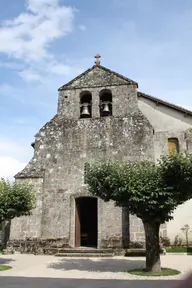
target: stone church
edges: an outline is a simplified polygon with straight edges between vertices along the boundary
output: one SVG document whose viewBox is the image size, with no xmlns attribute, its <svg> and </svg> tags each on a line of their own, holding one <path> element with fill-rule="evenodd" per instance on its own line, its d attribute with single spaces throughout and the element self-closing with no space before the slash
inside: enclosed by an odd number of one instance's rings
<svg viewBox="0 0 192 288">
<path fill-rule="evenodd" d="M 192 124 L 192 112 L 185 109 L 138 91 L 138 83 L 101 65 L 99 60 L 100 56 L 96 55 L 95 65 L 58 89 L 58 107 L 56 115 L 39 130 L 35 137 L 35 141 L 32 145 L 34 149 L 34 156 L 25 168 L 15 176 L 17 183 L 32 183 L 35 187 L 37 203 L 31 217 L 23 217 L 12 220 L 10 231 L 9 246 L 24 251 L 34 248 L 45 253 L 50 247 L 69 247 L 76 248 L 80 247 L 109 248 L 122 248 L 129 247 L 130 243 L 144 242 L 144 232 L 142 222 L 135 216 L 129 215 L 128 211 L 119 207 L 115 207 L 112 201 L 106 203 L 100 199 L 90 195 L 86 182 L 86 170 L 90 162 L 100 159 L 137 160 L 145 159 L 155 161 L 163 154 L 171 153 L 172 148 L 182 152 L 192 147 L 190 128 Z M 161 228 L 161 235 L 167 236 L 166 223 Z"/>
</svg>

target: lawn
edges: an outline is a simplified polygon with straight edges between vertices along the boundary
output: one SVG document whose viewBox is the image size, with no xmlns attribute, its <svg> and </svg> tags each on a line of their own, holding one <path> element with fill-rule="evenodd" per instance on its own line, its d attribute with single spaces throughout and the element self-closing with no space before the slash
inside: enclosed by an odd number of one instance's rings
<svg viewBox="0 0 192 288">
<path fill-rule="evenodd" d="M 187 247 L 189 248 L 185 247 L 176 247 L 172 248 L 166 249 L 167 253 L 192 253 L 192 247 Z"/>
<path fill-rule="evenodd" d="M 155 276 L 153 277 L 158 276 L 171 276 L 180 274 L 181 272 L 177 270 L 168 268 L 163 268 L 162 267 L 161 272 L 149 272 L 144 269 L 136 269 L 128 271 L 128 273 L 135 275 L 142 276 Z"/>
<path fill-rule="evenodd" d="M 3 271 L 12 269 L 12 267 L 7 265 L 0 265 L 0 271 Z"/>
</svg>

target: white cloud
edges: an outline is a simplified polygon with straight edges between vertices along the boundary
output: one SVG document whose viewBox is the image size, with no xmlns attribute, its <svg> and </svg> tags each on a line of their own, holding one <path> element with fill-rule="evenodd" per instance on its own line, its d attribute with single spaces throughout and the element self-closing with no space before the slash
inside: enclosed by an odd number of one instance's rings
<svg viewBox="0 0 192 288">
<path fill-rule="evenodd" d="M 4 178 L 13 179 L 13 176 L 19 172 L 26 166 L 27 162 L 31 159 L 33 151 L 32 147 L 26 146 L 25 147 L 26 144 L 9 139 L 5 139 L 1 138 L 0 141 L 0 178 L 2 177 Z"/>
<path fill-rule="evenodd" d="M 21 155 L 22 153 L 22 148 L 16 143 L 11 142 L 6 140 L 2 140 L 1 138 L 0 145 L 0 178 L 2 177 L 8 179 L 13 179 L 13 176 L 26 166 L 26 163 L 23 162 L 19 160 L 13 156 L 8 156 L 9 154 L 16 155 Z"/>
<path fill-rule="evenodd" d="M 62 75 L 67 73 L 67 69 L 73 69 L 63 65 L 58 62 L 53 54 L 48 51 L 51 43 L 56 40 L 67 35 L 73 31 L 74 14 L 76 10 L 72 7 L 63 5 L 60 4 L 60 0 L 28 0 L 26 3 L 26 11 L 13 19 L 4 21 L 0 27 L 0 53 L 4 53 L 11 57 L 23 62 L 26 66 L 18 73 L 25 81 L 42 81 L 42 71 Z M 54 63 L 53 67 L 48 64 L 50 63 Z"/>
<path fill-rule="evenodd" d="M 66 35 L 71 32 L 73 28 L 74 10 L 72 7 L 63 6 L 59 5 L 59 0 L 28 0 L 26 6 L 27 12 L 22 13 L 12 20 L 4 21 L 0 29 L 0 51 L 9 55 L 15 58 L 23 59 L 21 60 L 26 61 L 36 61 L 40 59 L 45 58 L 50 56 L 47 50 L 48 44 L 54 40 Z"/>
<path fill-rule="evenodd" d="M 63 76 L 67 75 L 65 76 L 73 75 L 74 73 L 74 65 L 72 66 L 56 62 L 57 61 L 55 61 L 47 63 L 46 67 L 47 67 L 46 71 L 48 71 L 53 74 L 60 75 L 65 75 Z M 77 74 L 82 72 L 82 70 L 80 68 L 76 67 L 75 69 L 75 73 Z"/>
<path fill-rule="evenodd" d="M 30 0 L 26 1 L 28 2 L 28 9 L 35 13 L 38 13 L 40 10 L 42 13 L 46 13 L 45 8 L 56 7 L 58 6 L 58 2 L 60 1 L 57 0 Z"/>
<path fill-rule="evenodd" d="M 23 69 L 24 65 L 20 63 L 14 62 L 4 62 L 0 61 L 0 67 L 1 67 L 9 69 L 13 69 L 18 70 L 19 69 Z"/>
<path fill-rule="evenodd" d="M 82 31 L 86 31 L 87 29 L 87 27 L 86 26 L 82 24 L 83 25 L 79 25 L 79 29 Z"/>
<path fill-rule="evenodd" d="M 11 90 L 11 86 L 6 83 L 2 83 L 4 84 L 0 85 L 0 96 L 1 94 L 8 95 L 9 94 Z"/>
<path fill-rule="evenodd" d="M 39 72 L 34 71 L 31 69 L 26 69 L 20 72 L 19 73 L 19 74 L 22 78 L 28 82 L 33 81 L 38 81 L 42 82 L 43 80 L 42 76 L 39 74 L 37 73 Z"/>
<path fill-rule="evenodd" d="M 5 154 L 4 155 L 8 153 L 12 153 L 12 155 L 15 153 L 22 153 L 23 150 L 21 146 L 18 144 L 14 142 L 13 142 L 10 140 L 0 138 L 0 155 L 1 155 Z"/>
<path fill-rule="evenodd" d="M 32 157 L 33 149 L 30 145 L 30 140 L 21 141 L 15 141 L 11 139 L 4 138 L 0 138 L 0 157 L 8 156 L 11 157 L 18 159 L 22 159 L 24 162 Z"/>
<path fill-rule="evenodd" d="M 3 178 L 12 180 L 15 174 L 16 174 L 22 170 L 26 165 L 26 163 L 25 163 L 13 158 L 13 157 L 4 156 L 0 156 L 0 178 L 3 177 Z"/>
<path fill-rule="evenodd" d="M 22 103 L 26 102 L 24 101 L 26 100 L 20 97 L 21 95 L 21 90 L 20 90 L 16 87 L 10 85 L 6 83 L 4 83 L 0 85 L 0 97 L 5 96 L 9 96 L 9 97 Z"/>
</svg>

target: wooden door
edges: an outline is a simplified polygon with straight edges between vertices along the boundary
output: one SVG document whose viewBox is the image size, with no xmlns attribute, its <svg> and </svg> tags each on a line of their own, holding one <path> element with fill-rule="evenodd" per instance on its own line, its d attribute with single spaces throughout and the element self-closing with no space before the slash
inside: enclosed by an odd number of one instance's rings
<svg viewBox="0 0 192 288">
<path fill-rule="evenodd" d="M 80 217 L 80 209 L 78 201 L 78 199 L 76 199 L 75 208 L 75 247 L 80 247 L 81 245 L 81 232 Z"/>
<path fill-rule="evenodd" d="M 169 138 L 168 141 L 168 155 L 173 155 L 171 154 L 178 153 L 179 151 L 179 146 L 178 139 L 176 138 Z"/>
</svg>

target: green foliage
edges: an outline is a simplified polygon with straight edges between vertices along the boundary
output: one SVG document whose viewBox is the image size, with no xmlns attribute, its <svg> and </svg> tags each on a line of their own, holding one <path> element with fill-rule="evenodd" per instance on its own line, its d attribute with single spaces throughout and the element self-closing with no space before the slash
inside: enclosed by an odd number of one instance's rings
<svg viewBox="0 0 192 288">
<path fill-rule="evenodd" d="M 170 248 L 165 251 L 168 253 L 183 253 L 192 252 L 192 248 L 190 247 L 186 248 L 188 247 L 172 247 L 174 248 Z"/>
<path fill-rule="evenodd" d="M 189 232 L 192 232 L 188 230 L 190 230 L 190 226 L 187 224 L 185 224 L 181 229 L 181 231 L 185 234 L 185 238 L 187 247 L 189 246 Z"/>
<path fill-rule="evenodd" d="M 12 269 L 12 267 L 7 265 L 0 265 L 0 271 L 4 271 Z"/>
<path fill-rule="evenodd" d="M 35 196 L 34 192 L 33 187 L 32 185 L 22 184 L 17 184 L 16 182 L 12 183 L 9 181 L 2 178 L 0 181 L 0 222 L 4 221 L 5 220 L 10 220 L 16 217 L 24 216 L 25 215 L 30 215 L 33 208 L 34 210 L 35 207 Z"/>
<path fill-rule="evenodd" d="M 179 235 L 176 235 L 172 246 L 175 247 L 181 247 L 182 246 L 182 242 L 183 242 L 182 238 L 179 237 Z"/>
<path fill-rule="evenodd" d="M 89 186 L 90 192 L 106 201 L 114 200 L 117 206 L 128 207 L 131 214 L 135 214 L 145 222 L 151 222 L 163 223 L 168 220 L 172 219 L 172 213 L 177 206 L 192 198 L 192 154 L 176 154 L 161 157 L 157 164 L 146 161 L 138 162 L 129 162 L 123 163 L 106 161 L 108 162 L 97 162 L 90 165 L 87 173 L 86 180 Z"/>
<path fill-rule="evenodd" d="M 166 250 L 168 254 L 169 253 L 186 253 L 191 254 L 192 252 L 192 247 L 172 247 L 174 248 L 170 248 Z"/>
<path fill-rule="evenodd" d="M 170 239 L 168 237 L 164 237 L 160 236 L 160 243 L 162 246 L 163 247 L 170 247 L 171 245 Z"/>
<path fill-rule="evenodd" d="M 190 228 L 191 227 L 187 224 L 185 224 L 181 229 L 182 232 L 187 233 L 189 232 Z"/>
</svg>

